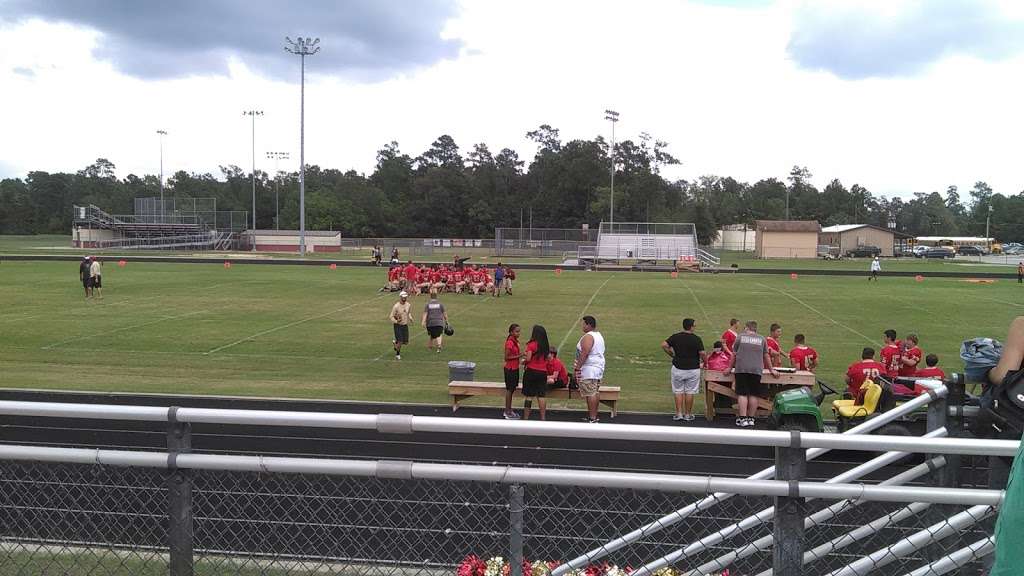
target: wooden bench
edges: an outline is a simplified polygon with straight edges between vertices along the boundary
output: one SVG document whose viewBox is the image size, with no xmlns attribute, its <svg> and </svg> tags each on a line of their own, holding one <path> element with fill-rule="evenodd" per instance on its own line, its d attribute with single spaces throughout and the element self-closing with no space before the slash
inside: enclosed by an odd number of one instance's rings
<svg viewBox="0 0 1024 576">
<path fill-rule="evenodd" d="M 453 381 L 448 383 L 448 391 L 453 412 L 457 411 L 460 401 L 475 396 L 497 396 L 504 397 L 506 391 L 504 383 L 499 382 Z M 612 419 L 617 415 L 617 403 L 621 388 L 617 386 L 601 386 L 599 390 L 600 403 L 609 407 Z M 571 390 L 567 388 L 554 388 L 547 391 L 546 398 L 555 398 L 581 399 L 578 390 Z M 516 389 L 517 394 L 522 395 L 522 386 Z"/>
<path fill-rule="evenodd" d="M 715 418 L 716 414 L 736 414 L 735 403 L 737 396 L 733 388 L 734 377 L 733 373 L 711 370 L 705 370 L 703 376 L 705 387 L 705 415 L 708 420 Z M 771 414 L 773 397 L 779 392 L 793 388 L 813 386 L 816 382 L 814 373 L 809 371 L 781 372 L 778 378 L 773 378 L 769 372 L 763 371 L 761 383 L 768 385 L 769 398 L 758 398 L 758 418 Z M 720 396 L 732 400 L 725 406 L 721 402 L 715 403 Z"/>
</svg>

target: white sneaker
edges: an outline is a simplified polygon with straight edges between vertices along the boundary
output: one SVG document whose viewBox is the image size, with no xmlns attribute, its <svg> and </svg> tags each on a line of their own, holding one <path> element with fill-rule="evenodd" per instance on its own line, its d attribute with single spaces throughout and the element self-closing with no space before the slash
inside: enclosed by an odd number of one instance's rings
<svg viewBox="0 0 1024 576">
<path fill-rule="evenodd" d="M 673 415 L 672 420 L 675 421 L 682 421 L 687 419 L 684 415 L 675 414 L 677 415 Z"/>
<path fill-rule="evenodd" d="M 753 418 L 748 417 L 744 419 L 744 423 L 743 426 L 746 427 L 753 427 L 755 426 L 755 422 Z"/>
<path fill-rule="evenodd" d="M 745 427 L 746 425 L 745 423 L 746 419 L 741 417 L 737 417 L 735 421 L 735 425 L 738 427 Z"/>
<path fill-rule="evenodd" d="M 692 414 L 687 414 L 682 417 L 682 420 L 689 422 L 694 421 L 696 417 Z"/>
<path fill-rule="evenodd" d="M 401 356 L 400 354 L 396 354 L 395 357 L 396 360 L 401 360 Z"/>
</svg>

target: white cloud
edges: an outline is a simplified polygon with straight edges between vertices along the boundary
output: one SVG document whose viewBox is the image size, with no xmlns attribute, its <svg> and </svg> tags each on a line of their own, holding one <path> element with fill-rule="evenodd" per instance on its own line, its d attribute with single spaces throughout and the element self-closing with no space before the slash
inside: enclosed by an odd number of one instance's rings
<svg viewBox="0 0 1024 576">
<path fill-rule="evenodd" d="M 461 57 L 377 83 L 358 83 L 319 74 L 316 55 L 307 60 L 306 123 L 307 163 L 371 172 L 376 151 L 387 141 L 398 140 L 404 152 L 419 155 L 439 134 L 450 133 L 465 151 L 481 140 L 495 150 L 508 146 L 528 160 L 535 150 L 523 134 L 545 122 L 561 129 L 564 139 L 610 134 L 602 112 L 609 107 L 621 112 L 617 138 L 634 138 L 643 130 L 665 141 L 684 164 L 669 170 L 666 176 L 692 178 L 711 173 L 752 181 L 772 176 L 784 178 L 794 164 L 809 166 L 819 187 L 836 177 L 888 195 L 945 189 L 951 183 L 966 189 L 982 178 L 1002 193 L 1017 193 L 1024 185 L 1015 168 L 1015 137 L 1023 127 L 1012 98 L 1021 92 L 1020 57 L 988 62 L 964 55 L 940 60 L 916 76 L 846 81 L 828 73 L 802 70 L 786 55 L 795 9 L 788 3 L 743 9 L 693 3 L 539 2 L 496 3 L 485 0 L 465 0 L 460 18 L 449 22 L 444 35 L 463 41 Z M 293 154 L 289 169 L 298 165 L 298 60 L 291 81 L 271 81 L 249 70 L 244 61 L 232 60 L 229 77 L 147 81 L 129 78 L 89 56 L 97 34 L 68 26 L 33 21 L 0 29 L 0 121 L 6 137 L 0 140 L 1 176 L 22 176 L 29 170 L 74 171 L 103 156 L 116 163 L 120 175 L 158 172 L 158 128 L 166 129 L 165 174 L 180 169 L 218 174 L 217 165 L 250 166 L 250 123 L 241 110 L 256 107 L 267 114 L 257 119 L 257 167 L 272 171 L 265 150 L 286 150 Z M 32 69 L 34 77 L 14 70 Z"/>
</svg>

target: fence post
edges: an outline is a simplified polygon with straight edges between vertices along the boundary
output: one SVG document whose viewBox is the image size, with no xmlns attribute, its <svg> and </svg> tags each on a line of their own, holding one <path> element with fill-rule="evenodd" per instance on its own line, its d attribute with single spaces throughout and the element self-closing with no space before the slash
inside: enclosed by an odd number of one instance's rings
<svg viewBox="0 0 1024 576">
<path fill-rule="evenodd" d="M 806 471 L 805 449 L 786 447 L 777 447 L 775 457 L 776 479 L 790 481 L 790 496 L 774 497 L 775 514 L 773 523 L 774 541 L 772 555 L 773 573 L 778 575 L 797 576 L 803 573 L 804 537 L 804 525 L 806 513 L 806 502 L 804 498 L 796 496 L 798 493 L 796 483 L 805 477 Z M 793 435 L 798 438 L 797 433 Z"/>
<path fill-rule="evenodd" d="M 510 486 L 509 499 L 510 524 L 509 539 L 509 558 L 511 570 L 511 576 L 522 576 L 523 544 L 524 489 L 522 485 L 514 484 Z"/>
<path fill-rule="evenodd" d="M 169 424 L 167 434 L 167 444 L 169 453 L 168 464 L 168 499 L 170 576 L 193 576 L 193 527 L 192 504 L 192 471 L 177 468 L 176 463 L 177 454 L 191 452 L 191 428 L 189 423 L 180 422 L 175 419 L 177 408 L 172 406 L 169 415 Z"/>
<path fill-rule="evenodd" d="M 942 398 L 934 398 L 928 403 L 927 418 L 927 431 L 930 432 L 943 427 L 947 428 L 949 437 L 955 437 L 959 435 L 959 430 L 951 429 L 948 414 L 949 403 L 946 397 Z M 946 465 L 935 473 L 935 484 L 940 487 L 956 487 L 958 472 L 962 458 L 958 455 L 945 455 Z M 929 454 L 927 458 L 934 458 L 937 454 Z"/>
</svg>

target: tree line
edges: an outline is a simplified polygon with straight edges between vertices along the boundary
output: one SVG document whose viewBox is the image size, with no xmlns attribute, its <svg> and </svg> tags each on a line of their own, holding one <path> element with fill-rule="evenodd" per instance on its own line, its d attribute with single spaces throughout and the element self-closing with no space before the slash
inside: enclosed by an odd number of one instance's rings
<svg viewBox="0 0 1024 576">
<path fill-rule="evenodd" d="M 377 151 L 375 168 L 370 175 L 311 165 L 306 168 L 306 223 L 309 230 L 340 230 L 345 237 L 493 237 L 495 227 L 518 227 L 525 223 L 540 228 L 579 228 L 585 223 L 593 227 L 609 215 L 611 152 L 608 142 L 601 137 L 563 142 L 557 129 L 544 124 L 526 135 L 536 146 L 534 157 L 526 161 L 508 147 L 495 153 L 484 143 L 475 144 L 465 155 L 450 135 L 441 135 L 427 150 L 414 157 L 402 151 L 397 142 L 390 142 Z M 794 166 L 785 179 L 767 178 L 751 184 L 728 176 L 706 175 L 692 181 L 669 181 L 661 175 L 662 167 L 680 163 L 668 150 L 668 144 L 643 132 L 638 139 L 615 142 L 615 221 L 694 222 L 701 243 L 710 243 L 720 226 L 786 217 L 787 199 L 790 219 L 816 219 L 823 225 L 858 223 L 889 227 L 914 235 L 984 235 L 987 217 L 991 216 L 990 235 L 1002 241 L 1024 241 L 1024 193 L 1005 196 L 979 180 L 964 198 L 954 185 L 941 192 L 915 193 L 911 199 L 879 197 L 860 184 L 846 185 L 836 178 L 821 190 L 810 184 L 812 175 L 806 167 Z M 131 174 L 118 180 L 113 162 L 102 158 L 76 173 L 32 171 L 26 177 L 0 180 L 0 234 L 68 233 L 74 205 L 94 204 L 111 214 L 132 214 L 134 198 L 159 196 L 159 176 Z M 220 175 L 176 172 L 165 183 L 165 196 L 217 199 L 218 210 L 251 210 L 251 174 L 232 164 L 220 167 Z M 256 170 L 257 228 L 275 228 L 275 193 L 279 194 L 281 229 L 299 228 L 298 172 L 271 173 Z"/>
</svg>

